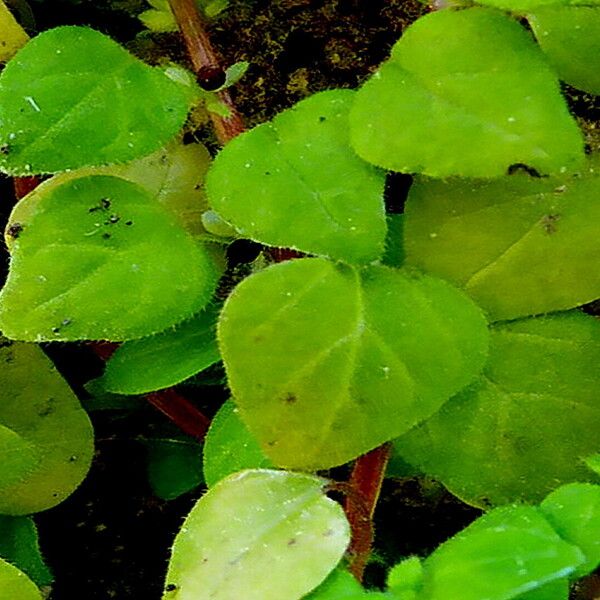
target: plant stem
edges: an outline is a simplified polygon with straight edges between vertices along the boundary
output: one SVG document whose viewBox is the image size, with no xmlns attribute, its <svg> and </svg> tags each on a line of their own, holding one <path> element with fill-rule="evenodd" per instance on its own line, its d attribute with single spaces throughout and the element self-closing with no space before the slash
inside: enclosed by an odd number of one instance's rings
<svg viewBox="0 0 600 600">
<path fill-rule="evenodd" d="M 195 407 L 191 402 L 171 388 L 150 393 L 145 395 L 145 399 L 156 408 L 165 415 L 185 433 L 199 441 L 203 440 L 210 424 L 210 419 Z"/>
<path fill-rule="evenodd" d="M 182 35 L 191 61 L 197 75 L 202 69 L 219 67 L 219 61 L 207 34 L 204 19 L 198 9 L 196 0 L 169 0 L 170 6 Z M 245 127 L 241 117 L 235 107 L 227 90 L 217 93 L 222 103 L 231 111 L 229 117 L 223 117 L 213 112 L 209 113 L 214 126 L 216 137 L 223 146 L 233 138 L 244 131 Z"/>
<path fill-rule="evenodd" d="M 19 200 L 35 189 L 41 182 L 39 178 L 35 176 L 30 176 L 26 177 L 15 177 L 13 180 L 13 184 L 15 192 L 15 196 L 17 200 Z"/>
<path fill-rule="evenodd" d="M 349 486 L 354 492 L 346 495 L 345 510 L 352 532 L 352 539 L 348 553 L 350 558 L 349 570 L 359 582 L 362 581 L 364 571 L 370 554 L 374 536 L 373 519 L 376 505 L 379 497 L 384 476 L 391 452 L 391 444 L 385 444 L 357 458 L 349 482 Z"/>
</svg>

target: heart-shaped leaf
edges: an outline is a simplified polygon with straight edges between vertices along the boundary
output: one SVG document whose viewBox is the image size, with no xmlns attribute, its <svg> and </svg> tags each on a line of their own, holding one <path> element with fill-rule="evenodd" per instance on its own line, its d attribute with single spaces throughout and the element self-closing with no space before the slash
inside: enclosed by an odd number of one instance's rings
<svg viewBox="0 0 600 600">
<path fill-rule="evenodd" d="M 465 180 L 438 181 L 426 179 L 417 180 L 411 189 L 404 222 L 404 242 L 407 262 L 462 286 L 489 314 L 494 321 L 572 308 L 600 297 L 600 240 L 596 225 L 600 219 L 600 203 L 593 200 L 600 192 L 599 158 L 595 157 L 577 178 L 531 178 L 524 174 L 515 174 L 489 183 Z"/>
<path fill-rule="evenodd" d="M 219 322 L 219 340 L 233 395 L 245 424 L 260 441 L 266 454 L 278 465 L 294 468 L 319 469 L 341 464 L 404 432 L 436 411 L 453 394 L 472 381 L 484 365 L 487 349 L 487 327 L 481 311 L 464 294 L 442 280 L 380 266 L 357 269 L 316 258 L 290 261 L 266 268 L 243 281 L 226 302 Z"/>
<path fill-rule="evenodd" d="M 227 477 L 210 490 L 192 509 L 175 541 L 166 581 L 164 600 L 229 600 L 236 597 L 251 600 L 297 600 L 321 583 L 340 560 L 349 542 L 349 527 L 341 506 L 324 495 L 325 480 L 307 475 L 280 471 L 250 470 Z"/>
<path fill-rule="evenodd" d="M 242 236 L 267 244 L 286 247 L 352 262 L 369 262 L 380 257 L 383 251 L 386 230 L 383 198 L 384 174 L 361 161 L 350 148 L 348 138 L 348 110 L 355 94 L 348 90 L 333 90 L 314 95 L 275 117 L 273 121 L 259 126 L 239 136 L 227 145 L 217 157 L 207 176 L 207 192 L 210 204 L 221 217 L 233 225 Z"/>
<path fill-rule="evenodd" d="M 397 171 L 422 173 L 436 177 L 456 175 L 476 177 L 494 177 L 503 175 L 511 164 L 524 163 L 542 172 L 557 172 L 575 167 L 584 159 L 582 136 L 561 97 L 556 76 L 547 64 L 543 54 L 524 29 L 513 20 L 493 10 L 482 8 L 472 8 L 458 11 L 444 10 L 425 15 L 409 27 L 393 49 L 391 57 L 358 93 L 350 117 L 352 143 L 359 155 L 373 164 Z"/>
<path fill-rule="evenodd" d="M 58 174 L 44 181 L 18 202 L 11 214 L 5 230 L 5 237 L 8 248 L 12 250 L 13 240 L 10 232 L 27 222 L 37 210 L 37 206 L 51 190 L 71 180 L 94 175 L 107 175 L 122 178 L 137 184 L 144 188 L 157 200 L 170 211 L 189 232 L 195 235 L 206 233 L 202 224 L 202 213 L 208 208 L 203 188 L 204 177 L 210 161 L 207 149 L 199 144 L 182 145 L 178 140 L 153 154 L 127 163 L 102 167 L 87 167 Z"/>
<path fill-rule="evenodd" d="M 28 222 L 20 224 L 20 230 L 14 244 L 9 276 L 0 296 L 0 329 L 8 337 L 25 341 L 94 339 L 118 341 L 140 337 L 161 331 L 199 311 L 208 301 L 216 283 L 217 271 L 206 249 L 194 241 L 169 212 L 140 187 L 124 180 L 106 176 L 91 176 L 70 181 L 49 191 L 42 201 L 38 202 Z"/>
<path fill-rule="evenodd" d="M 561 79 L 578 88 L 594 94 L 600 94 L 600 71 L 592 57 L 600 56 L 600 1 L 596 7 L 586 6 L 552 6 L 537 8 L 526 16 L 538 41 L 538 42 Z"/>
<path fill-rule="evenodd" d="M 512 322 L 493 327 L 489 361 L 480 380 L 448 402 L 436 415 L 395 442 L 397 450 L 407 461 L 440 480 L 464 500 L 476 505 L 502 504 L 520 499 L 537 501 L 563 482 L 594 480 L 595 474 L 586 468 L 584 458 L 596 450 L 600 428 L 600 407 L 598 403 L 600 347 L 600 320 L 575 312 Z"/>
<path fill-rule="evenodd" d="M 195 93 L 192 85 L 174 81 L 163 71 L 144 64 L 106 36 L 89 28 L 67 26 L 49 30 L 32 39 L 8 64 L 0 77 L 0 170 L 15 175 L 56 172 L 86 166 L 123 162 L 148 154 L 159 148 L 176 135 L 182 126 Z"/>
<path fill-rule="evenodd" d="M 0 481 L 0 514 L 22 515 L 47 509 L 64 500 L 79 484 L 89 469 L 93 452 L 93 433 L 89 420 L 72 391 L 40 349 L 34 345 L 4 342 L 0 350 L 1 367 L 0 374 L 0 451 L 3 477 Z M 19 439 L 36 460 L 24 468 L 18 464 L 13 477 L 4 478 L 5 471 L 13 464 L 13 439 Z M 10 431 L 14 437 L 6 442 L 5 431 Z"/>
</svg>

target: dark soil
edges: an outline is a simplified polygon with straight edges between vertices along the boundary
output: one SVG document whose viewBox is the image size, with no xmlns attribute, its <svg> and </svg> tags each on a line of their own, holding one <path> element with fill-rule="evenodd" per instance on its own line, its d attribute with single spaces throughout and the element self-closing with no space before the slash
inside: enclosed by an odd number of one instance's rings
<svg viewBox="0 0 600 600">
<path fill-rule="evenodd" d="M 135 437 L 149 428 L 164 426 L 163 417 L 148 406 L 136 411 L 100 411 L 91 413 L 97 436 L 97 450 L 92 470 L 80 488 L 63 504 L 36 516 L 43 551 L 57 578 L 50 600 L 111 600 L 160 600 L 171 543 L 181 522 L 203 490 L 199 489 L 170 503 L 155 498 L 146 479 L 144 450 Z M 232 90 L 234 101 L 250 126 L 263 121 L 315 91 L 336 87 L 356 87 L 385 57 L 406 26 L 425 11 L 418 0 L 279 0 L 274 2 L 232 0 L 230 9 L 211 25 L 211 34 L 226 66 L 242 59 L 252 63 L 247 74 Z M 367 581 L 381 585 L 385 567 L 391 561 L 413 553 L 425 555 L 476 517 L 480 512 L 463 504 L 439 487 L 412 480 L 386 481 L 376 517 L 377 533 L 375 560 L 367 572 Z M 89 25 L 105 32 L 154 61 L 157 54 L 174 58 L 185 56 L 177 35 L 150 35 L 133 41 L 142 28 L 131 13 L 147 7 L 142 0 L 55 0 L 51 1 L 31 0 L 35 23 L 28 17 L 30 25 L 40 30 L 66 23 Z M 98 374 L 101 365 L 86 350 L 74 345 L 50 348 L 49 352 L 83 398 L 82 383 Z M 388 205 L 391 212 L 402 212 L 402 197 L 410 184 L 410 178 L 399 176 L 389 182 Z M 224 393 L 214 392 L 202 401 L 203 409 L 214 413 Z M 573 97 L 573 105 L 583 101 L 591 112 L 598 110 L 593 101 Z M 590 133 L 590 144 L 598 138 Z"/>
</svg>

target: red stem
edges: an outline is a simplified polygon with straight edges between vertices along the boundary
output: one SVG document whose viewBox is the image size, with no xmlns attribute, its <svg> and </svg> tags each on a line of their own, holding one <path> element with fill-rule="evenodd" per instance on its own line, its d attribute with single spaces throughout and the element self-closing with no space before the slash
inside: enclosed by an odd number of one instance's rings
<svg viewBox="0 0 600 600">
<path fill-rule="evenodd" d="M 384 476 L 391 452 L 390 444 L 385 444 L 356 459 L 349 482 L 349 486 L 352 491 L 346 495 L 345 510 L 352 532 L 352 539 L 348 553 L 350 558 L 349 570 L 358 581 L 362 581 L 364 570 L 371 552 L 374 537 L 373 518 L 376 505 L 379 497 Z"/>
<path fill-rule="evenodd" d="M 196 0 L 168 0 L 182 35 L 191 61 L 197 75 L 202 69 L 219 67 L 220 62 L 207 34 L 204 19 L 198 9 Z M 219 99 L 230 109 L 230 115 L 226 118 L 212 112 L 209 113 L 219 142 L 223 145 L 244 131 L 245 127 L 242 119 L 235 107 L 227 90 L 218 93 Z"/>
</svg>

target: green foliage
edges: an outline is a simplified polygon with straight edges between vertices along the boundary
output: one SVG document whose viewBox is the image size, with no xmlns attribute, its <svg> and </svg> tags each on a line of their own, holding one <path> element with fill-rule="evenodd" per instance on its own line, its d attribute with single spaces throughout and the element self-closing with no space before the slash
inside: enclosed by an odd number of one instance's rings
<svg viewBox="0 0 600 600">
<path fill-rule="evenodd" d="M 75 396 L 39 348 L 27 344 L 3 342 L 0 348 L 0 448 L 2 478 L 0 482 L 0 515 L 23 515 L 49 508 L 64 500 L 79 484 L 88 471 L 93 451 L 93 432 L 88 418 Z M 20 458 L 21 453 L 27 456 L 25 460 Z"/>
<path fill-rule="evenodd" d="M 51 173 L 80 167 L 127 161 L 157 150 L 177 134 L 184 122 L 191 103 L 196 93 L 190 82 L 186 85 L 172 80 L 162 71 L 143 64 L 106 36 L 88 28 L 78 27 L 59 27 L 41 34 L 28 43 L 8 64 L 0 77 L 0 143 L 5 150 L 0 156 L 0 170 L 15 175 L 30 175 L 36 173 Z"/>
<path fill-rule="evenodd" d="M 341 558 L 349 541 L 349 527 L 340 506 L 323 495 L 325 480 L 307 475 L 265 470 L 248 470 L 231 476 L 218 483 L 192 509 L 175 541 L 166 581 L 164 599 L 225 600 L 242 597 L 248 600 L 281 600 L 285 598 L 299 598 L 321 583 Z"/>
<path fill-rule="evenodd" d="M 537 40 L 512 18 L 491 7 L 439 10 L 416 21 L 394 47 L 390 59 L 358 90 L 329 90 L 312 96 L 228 143 L 213 162 L 203 145 L 182 143 L 199 133 L 185 118 L 193 102 L 225 117 L 230 113 L 217 94 L 199 91 L 190 74 L 176 65 L 149 68 L 102 34 L 83 27 L 62 27 L 40 34 L 19 52 L 0 76 L 0 170 L 13 175 L 59 173 L 17 204 L 5 230 L 11 270 L 0 296 L 0 328 L 5 336 L 26 341 L 125 340 L 108 363 L 104 376 L 90 385 L 92 409 L 132 407 L 132 403 L 108 393 L 142 394 L 178 384 L 223 359 L 233 398 L 217 411 L 204 446 L 179 434 L 140 439 L 148 450 L 148 479 L 158 497 L 172 499 L 202 484 L 203 471 L 210 489 L 196 504 L 176 538 L 163 599 L 334 600 L 567 600 L 570 581 L 590 573 L 600 561 L 598 462 L 600 321 L 573 309 L 600 297 L 598 222 L 599 157 L 583 158 L 583 136 L 560 93 L 558 79 L 598 94 L 599 0 L 482 0 L 528 19 Z M 406 557 L 389 572 L 387 591 L 364 590 L 340 564 L 351 534 L 340 505 L 327 497 L 329 481 L 273 467 L 313 470 L 339 466 L 396 437 L 387 476 L 433 476 L 470 504 L 494 508 L 426 558 Z M 92 458 L 92 434 L 88 419 L 68 387 L 36 346 L 0 340 L 0 514 L 24 515 L 56 505 L 80 483 Z M 40 556 L 32 520 L 0 516 L 0 597 L 9 600 L 41 598 L 36 587 L 52 579 Z M 267 250 L 247 267 L 232 262 L 214 297 L 228 242 L 240 237 L 310 255 L 278 263 L 286 253 Z M 417 174 L 403 215 L 385 213 L 385 174 L 379 167 Z M 168 2 L 152 0 L 153 10 L 140 15 L 155 30 L 174 26 Z M 228 67 L 224 88 L 243 76 L 248 62 Z M 208 15 L 226 7 L 226 0 L 201 2 Z M 540 506 L 514 505 L 514 501 L 541 502 Z M 210 413 L 219 408 L 202 398 Z"/>
<path fill-rule="evenodd" d="M 443 544 L 424 562 L 424 572 L 421 597 L 436 600 L 459 597 L 463 600 L 507 600 L 573 573 L 584 560 L 582 552 L 576 547 L 562 540 L 535 507 L 517 506 L 507 506 L 489 513 Z"/>
<path fill-rule="evenodd" d="M 179 383 L 214 364 L 220 360 L 216 337 L 216 328 L 217 310 L 211 306 L 191 319 L 166 331 L 147 337 L 127 342 L 120 346 L 107 362 L 105 372 L 98 383 L 107 391 L 119 394 L 140 394 L 169 387 Z"/>
<path fill-rule="evenodd" d="M 16 566 L 28 576 L 38 586 L 50 585 L 54 579 L 52 573 L 46 565 L 41 554 L 38 542 L 38 535 L 36 527 L 31 517 L 17 516 L 19 517 L 0 516 L 0 557 Z"/>
<path fill-rule="evenodd" d="M 147 466 L 148 478 L 154 492 L 157 496 L 165 500 L 171 500 L 199 486 L 203 482 L 202 471 L 202 449 L 201 445 L 188 438 L 171 438 L 147 439 L 143 440 L 147 450 Z"/>
<path fill-rule="evenodd" d="M 213 419 L 205 440 L 203 456 L 204 474 L 207 485 L 211 487 L 227 476 L 242 470 L 252 468 L 270 468 L 275 465 L 266 457 L 255 437 L 250 433 L 238 414 L 238 410 L 232 400 L 225 402 Z"/>
<path fill-rule="evenodd" d="M 359 155 L 373 164 L 401 172 L 417 172 L 436 177 L 457 175 L 475 177 L 501 177 L 512 163 L 525 163 L 545 173 L 553 173 L 579 166 L 583 156 L 582 138 L 560 95 L 556 78 L 539 49 L 516 22 L 494 11 L 477 7 L 459 11 L 443 10 L 422 17 L 408 29 L 394 47 L 390 58 L 359 92 L 350 116 L 352 143 Z"/>
<path fill-rule="evenodd" d="M 350 90 L 333 90 L 314 95 L 275 117 L 273 121 L 259 126 L 239 136 L 227 145 L 217 157 L 207 176 L 207 194 L 212 208 L 242 236 L 270 245 L 288 247 L 355 263 L 369 262 L 381 256 L 385 237 L 385 219 L 383 201 L 384 175 L 357 158 L 348 145 L 348 111 L 355 95 Z"/>
<path fill-rule="evenodd" d="M 357 595 L 361 595 L 363 591 L 361 586 L 353 576 L 347 570 L 337 567 L 319 587 L 306 597 L 306 600 L 344 600 L 352 598 Z"/>
<path fill-rule="evenodd" d="M 533 12 L 528 14 L 527 18 L 541 47 L 561 79 L 578 88 L 594 94 L 600 94 L 600 76 L 596 63 L 592 59 L 600 54 L 600 2 L 597 7 L 587 6 L 552 6 L 535 8 Z"/>
<path fill-rule="evenodd" d="M 600 297 L 600 274 L 596 268 L 600 257 L 600 241 L 595 225 L 600 219 L 600 204 L 589 200 L 600 192 L 600 174 L 598 157 L 594 156 L 581 173 L 569 177 L 551 178 L 533 178 L 521 173 L 487 182 L 458 179 L 446 181 L 420 178 L 411 188 L 404 223 L 406 262 L 461 285 L 488 313 L 493 320 L 509 319 L 572 308 Z"/>
<path fill-rule="evenodd" d="M 577 576 L 585 575 L 593 571 L 600 562 L 600 486 L 582 483 L 574 483 L 563 486 L 547 496 L 541 504 L 541 511 L 562 538 L 579 547 L 586 557 L 586 561 L 578 567 Z"/>
<path fill-rule="evenodd" d="M 379 266 L 357 269 L 316 258 L 291 261 L 270 267 L 244 280 L 226 301 L 219 324 L 220 345 L 233 395 L 246 425 L 257 436 L 266 454 L 279 466 L 307 469 L 324 468 L 340 464 L 402 433 L 435 412 L 452 395 L 474 379 L 485 362 L 488 340 L 486 323 L 480 310 L 463 293 L 441 280 Z"/>
<path fill-rule="evenodd" d="M 519 499 L 537 500 L 560 483 L 576 480 L 585 481 L 595 476 L 584 464 L 584 459 L 597 448 L 600 414 L 597 398 L 600 379 L 596 366 L 600 358 L 600 320 L 577 312 L 504 323 L 492 329 L 489 361 L 479 381 L 460 393 L 424 424 L 396 441 L 396 449 L 404 459 L 439 479 L 462 498 L 475 505 L 501 504 Z"/>
<path fill-rule="evenodd" d="M 577 6 L 581 5 L 588 6 L 600 6 L 600 0 L 478 0 L 478 4 L 494 7 L 517 13 L 522 13 L 533 9 L 537 10 L 539 7 L 554 6 L 558 7 L 565 6 Z"/>
<path fill-rule="evenodd" d="M 42 596 L 39 590 L 33 582 L 21 571 L 16 567 L 5 561 L 0 558 L 0 597 L 3 600 L 42 600 Z"/>
<path fill-rule="evenodd" d="M 154 201 L 144 189 L 119 178 L 104 176 L 91 176 L 70 181 L 48 192 L 39 203 L 14 242 L 10 275 L 0 295 L 0 327 L 6 336 L 27 341 L 61 341 L 87 339 L 119 341 L 149 335 L 181 321 L 201 309 L 208 301 L 216 283 L 216 269 L 207 251 L 193 240 L 158 202 Z"/>
</svg>

